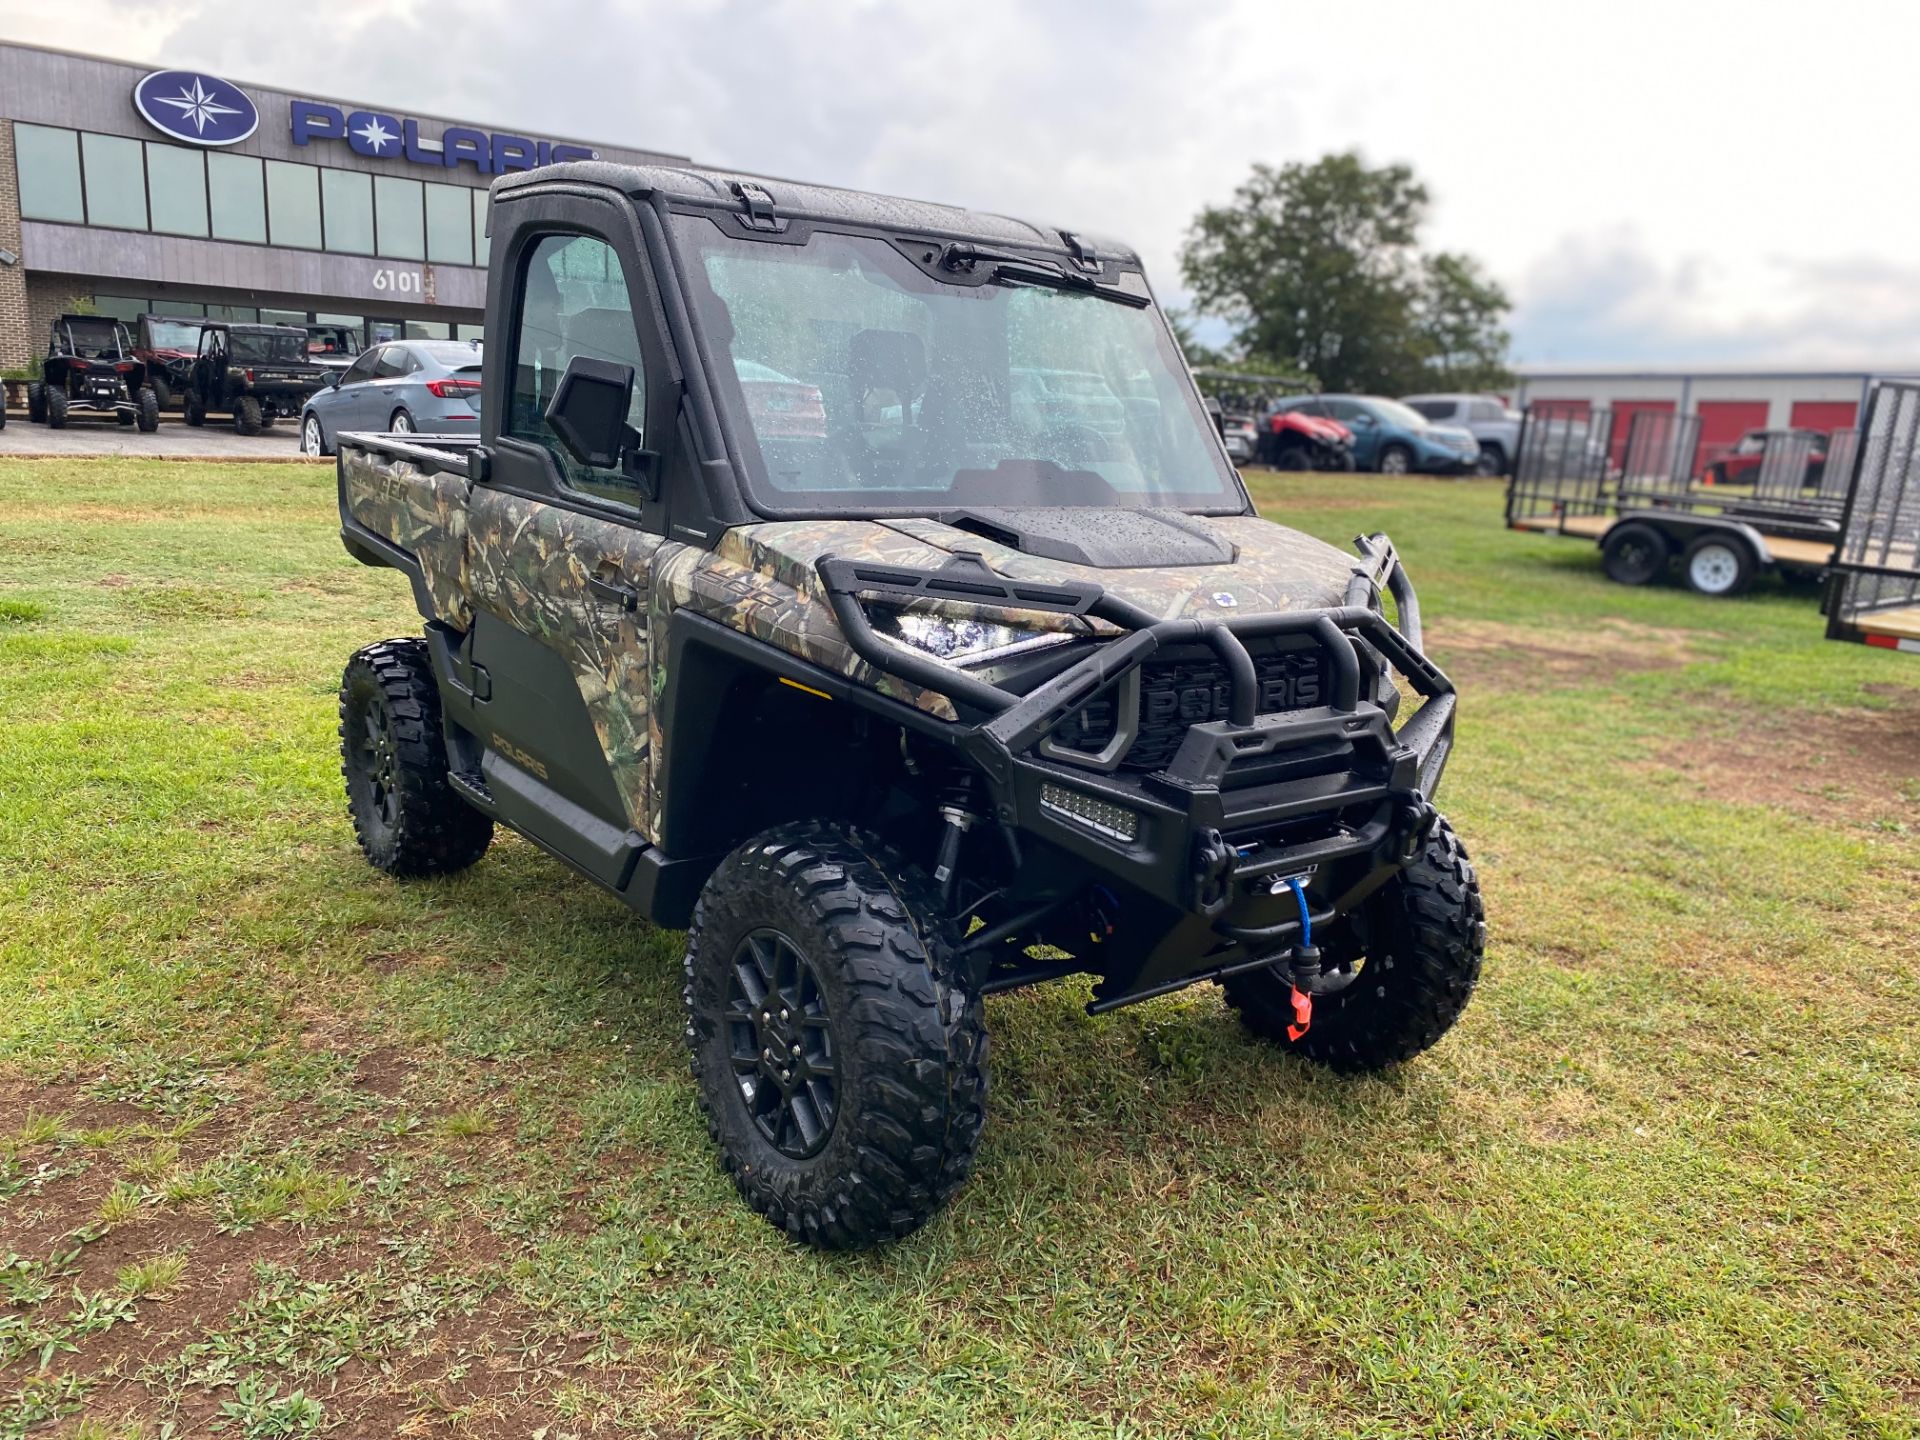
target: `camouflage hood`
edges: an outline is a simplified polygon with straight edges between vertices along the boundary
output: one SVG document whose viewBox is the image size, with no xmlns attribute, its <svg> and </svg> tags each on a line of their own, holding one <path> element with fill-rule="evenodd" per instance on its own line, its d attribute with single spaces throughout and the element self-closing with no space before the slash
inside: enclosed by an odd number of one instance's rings
<svg viewBox="0 0 1920 1440">
<path fill-rule="evenodd" d="M 736 563 L 797 590 L 813 589 L 815 563 L 826 555 L 935 569 L 961 550 L 975 552 L 997 573 L 1020 580 L 1090 582 L 1163 618 L 1288 611 L 1341 605 L 1357 558 L 1295 530 L 1250 516 L 1207 518 L 1144 511 L 1147 516 L 1163 516 L 1170 532 L 1163 557 L 1144 563 L 1155 547 L 1124 544 L 1079 560 L 1029 553 L 970 525 L 966 528 L 929 518 L 771 522 L 739 528 L 722 540 L 721 551 Z M 1094 528 L 1104 512 L 1086 512 Z"/>
</svg>

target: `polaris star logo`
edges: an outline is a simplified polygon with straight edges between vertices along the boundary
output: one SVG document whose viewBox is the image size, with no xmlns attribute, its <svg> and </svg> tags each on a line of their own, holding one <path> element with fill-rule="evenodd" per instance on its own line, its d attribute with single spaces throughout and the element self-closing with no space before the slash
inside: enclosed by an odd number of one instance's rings
<svg viewBox="0 0 1920 1440">
<path fill-rule="evenodd" d="M 149 124 L 174 139 L 198 146 L 215 147 L 233 145 L 250 137 L 258 126 L 259 114 L 252 100 L 238 87 L 202 72 L 170 70 L 149 73 L 134 86 L 133 97 L 136 107 Z"/>
<path fill-rule="evenodd" d="M 1222 591 L 1213 593 L 1212 599 L 1216 606 L 1223 608 L 1233 608 L 1237 606 L 1237 600 L 1233 593 Z"/>
</svg>

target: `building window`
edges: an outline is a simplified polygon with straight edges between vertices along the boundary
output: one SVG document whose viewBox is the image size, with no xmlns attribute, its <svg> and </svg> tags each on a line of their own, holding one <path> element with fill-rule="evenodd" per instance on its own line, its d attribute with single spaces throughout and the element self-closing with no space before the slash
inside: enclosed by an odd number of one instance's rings
<svg viewBox="0 0 1920 1440">
<path fill-rule="evenodd" d="M 147 183 L 150 200 L 152 229 L 158 232 L 203 237 L 209 234 L 205 158 L 201 152 L 183 148 L 149 143 L 146 148 Z"/>
<path fill-rule="evenodd" d="M 476 263 L 483 266 L 489 261 L 489 243 L 487 233 L 490 193 L 487 188 L 477 188 L 471 191 L 473 211 L 473 229 Z"/>
<path fill-rule="evenodd" d="M 387 176 L 375 178 L 375 205 L 378 224 L 376 251 L 380 256 L 418 261 L 425 258 L 422 182 Z"/>
<path fill-rule="evenodd" d="M 375 254 L 372 180 L 368 175 L 324 168 L 320 173 L 326 249 L 333 252 L 367 255 Z"/>
<path fill-rule="evenodd" d="M 303 327 L 307 324 L 307 312 L 263 308 L 259 312 L 261 324 Z"/>
<path fill-rule="evenodd" d="M 272 243 L 281 246 L 312 249 L 321 249 L 322 233 L 318 170 L 309 166 L 268 159 L 265 163 L 267 207 Z"/>
<path fill-rule="evenodd" d="M 139 141 L 84 132 L 81 138 L 82 158 L 88 225 L 120 229 L 145 230 L 149 228 L 142 146 Z"/>
<path fill-rule="evenodd" d="M 429 183 L 426 187 L 426 258 L 431 262 L 471 265 L 473 261 L 473 213 L 467 188 Z"/>
<path fill-rule="evenodd" d="M 256 307 L 209 304 L 206 307 L 206 317 L 213 320 L 247 324 L 259 322 L 259 311 Z"/>
<path fill-rule="evenodd" d="M 15 122 L 14 136 L 22 218 L 71 223 L 84 223 L 78 137 L 75 131 Z"/>
<path fill-rule="evenodd" d="M 267 206 L 261 159 L 224 153 L 211 153 L 206 156 L 212 234 L 215 238 L 264 244 L 267 240 Z M 317 203 L 315 215 L 317 231 Z"/>
<path fill-rule="evenodd" d="M 407 320 L 404 324 L 405 338 L 411 340 L 449 340 L 453 338 L 451 325 L 446 322 Z"/>
<path fill-rule="evenodd" d="M 455 325 L 455 338 L 459 340 L 480 342 L 484 340 L 484 326 L 479 324 L 462 324 Z"/>
<path fill-rule="evenodd" d="M 96 294 L 92 298 L 95 310 L 98 314 L 118 319 L 132 327 L 140 314 L 149 312 L 152 307 L 150 301 L 143 297 L 128 297 Z"/>
</svg>

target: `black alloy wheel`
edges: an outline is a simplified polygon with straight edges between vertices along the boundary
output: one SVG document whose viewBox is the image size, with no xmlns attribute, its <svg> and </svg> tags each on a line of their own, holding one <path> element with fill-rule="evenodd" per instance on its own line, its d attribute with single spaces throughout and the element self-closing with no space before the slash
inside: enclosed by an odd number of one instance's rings
<svg viewBox="0 0 1920 1440">
<path fill-rule="evenodd" d="M 764 926 L 744 936 L 735 952 L 725 1011 L 733 1070 L 748 1112 L 761 1136 L 782 1154 L 795 1161 L 811 1158 L 827 1145 L 839 1112 L 839 1076 L 825 996 L 808 960 L 790 936 Z"/>
</svg>

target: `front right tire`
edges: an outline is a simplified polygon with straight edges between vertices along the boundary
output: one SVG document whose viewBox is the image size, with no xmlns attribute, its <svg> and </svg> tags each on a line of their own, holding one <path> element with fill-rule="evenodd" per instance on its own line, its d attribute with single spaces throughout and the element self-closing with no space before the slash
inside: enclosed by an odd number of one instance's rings
<svg viewBox="0 0 1920 1440">
<path fill-rule="evenodd" d="M 302 427 L 302 453 L 310 457 L 326 457 L 330 452 L 325 442 L 324 430 L 317 415 L 310 413 L 304 419 Z"/>
<path fill-rule="evenodd" d="M 42 382 L 31 382 L 27 388 L 28 404 L 28 413 L 30 422 L 38 424 L 47 422 L 47 386 Z"/>
<path fill-rule="evenodd" d="M 710 877 L 695 910 L 686 956 L 687 1039 L 701 1104 L 726 1169 L 746 1202 L 794 1239 L 824 1249 L 858 1249 L 906 1236 L 938 1212 L 971 1171 L 988 1095 L 987 1048 L 981 998 L 966 982 L 932 882 L 874 836 L 842 825 L 806 821 L 773 828 L 733 851 Z"/>
<path fill-rule="evenodd" d="M 1414 468 L 1414 457 L 1412 451 L 1403 445 L 1390 444 L 1381 451 L 1378 461 L 1379 473 L 1390 475 L 1407 475 L 1412 473 Z"/>
<path fill-rule="evenodd" d="M 64 389 L 50 386 L 46 389 L 44 402 L 45 406 L 46 423 L 53 429 L 61 429 L 66 426 L 69 414 L 69 398 Z"/>
</svg>

